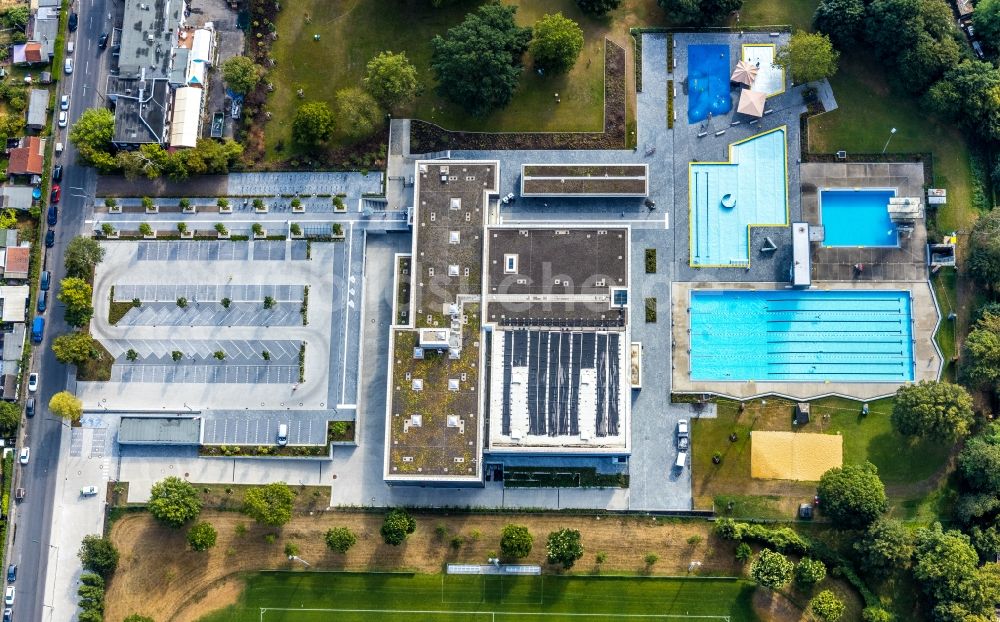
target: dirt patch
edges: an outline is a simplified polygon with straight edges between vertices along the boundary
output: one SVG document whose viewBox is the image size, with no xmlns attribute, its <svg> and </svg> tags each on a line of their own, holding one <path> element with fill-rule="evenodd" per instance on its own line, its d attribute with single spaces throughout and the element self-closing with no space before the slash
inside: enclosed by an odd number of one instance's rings
<svg viewBox="0 0 1000 622">
<path fill-rule="evenodd" d="M 702 561 L 698 575 L 733 576 L 742 570 L 733 557 L 733 545 L 713 537 L 710 522 L 657 520 L 644 517 L 585 517 L 550 515 L 416 515 L 418 529 L 402 547 L 385 546 L 379 534 L 382 514 L 336 511 L 299 515 L 281 530 L 263 527 L 234 512 L 206 511 L 201 516 L 218 530 L 217 546 L 205 553 L 195 553 L 186 546 L 185 531 L 162 527 L 145 513 L 127 515 L 114 523 L 109 535 L 121 552 L 121 563 L 108 589 L 106 619 L 119 620 L 136 611 L 163 621 L 189 621 L 234 601 L 241 585 L 237 573 L 265 569 L 296 569 L 284 554 L 285 543 L 293 542 L 314 570 L 384 571 L 401 569 L 430 573 L 440 572 L 446 563 L 483 560 L 497 552 L 501 528 L 510 522 L 526 525 L 534 536 L 534 548 L 524 562 L 544 564 L 546 534 L 563 527 L 581 530 L 585 554 L 572 571 L 577 573 L 628 573 L 662 575 L 687 575 L 690 561 Z M 348 526 L 358 537 L 357 545 L 344 556 L 329 552 L 322 537 L 332 526 Z M 659 560 L 649 568 L 643 558 L 653 552 Z M 599 551 L 607 557 L 601 565 L 595 561 Z M 269 533 L 277 536 L 272 544 L 264 539 Z"/>
<path fill-rule="evenodd" d="M 759 589 L 754 592 L 752 600 L 753 609 L 760 619 L 772 622 L 796 622 L 806 619 L 804 612 L 797 607 L 781 594 L 765 589 Z"/>
</svg>

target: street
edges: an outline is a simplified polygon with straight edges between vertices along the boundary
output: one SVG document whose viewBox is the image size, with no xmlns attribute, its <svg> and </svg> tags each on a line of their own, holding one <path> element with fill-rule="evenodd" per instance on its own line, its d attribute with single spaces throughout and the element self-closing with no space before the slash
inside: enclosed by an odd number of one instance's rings
<svg viewBox="0 0 1000 622">
<path fill-rule="evenodd" d="M 31 447 L 32 463 L 20 469 L 19 486 L 26 490 L 26 499 L 11 512 L 13 540 L 7 561 L 18 565 L 15 618 L 19 620 L 53 620 L 52 586 L 46 587 L 46 576 L 55 569 L 49 567 L 50 554 L 59 555 L 58 547 L 50 543 L 60 446 L 64 422 L 48 412 L 47 404 L 53 394 L 67 388 L 67 367 L 56 360 L 49 346 L 54 337 L 67 331 L 61 304 L 51 304 L 47 313 L 44 341 L 33 349 L 31 370 L 40 373 L 36 417 L 25 420 L 23 444 Z M 111 30 L 108 13 L 111 3 L 104 0 L 80 0 L 70 9 L 79 13 L 79 29 L 66 40 L 75 40 L 74 73 L 66 77 L 60 66 L 52 69 L 62 77 L 56 95 L 70 94 L 69 127 L 75 122 L 86 108 L 103 105 L 102 91 L 106 80 L 110 54 L 97 48 L 98 36 Z M 58 129 L 54 113 L 52 117 L 53 140 L 65 144 L 63 155 L 54 157 L 53 164 L 64 164 L 60 216 L 53 249 L 43 249 L 43 269 L 51 270 L 54 284 L 64 276 L 63 253 L 68 242 L 83 231 L 92 209 L 91 199 L 96 185 L 96 171 L 76 164 L 76 151 L 67 138 L 69 129 Z M 70 619 L 74 612 L 60 612 L 60 619 Z M 64 551 L 63 555 L 75 555 L 75 551 Z"/>
</svg>

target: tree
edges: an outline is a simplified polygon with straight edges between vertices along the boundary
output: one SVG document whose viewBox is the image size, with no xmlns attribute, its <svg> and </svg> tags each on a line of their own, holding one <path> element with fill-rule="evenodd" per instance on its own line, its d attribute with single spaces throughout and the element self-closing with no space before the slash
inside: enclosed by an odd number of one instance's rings
<svg viewBox="0 0 1000 622">
<path fill-rule="evenodd" d="M 94 268 L 102 261 L 105 255 L 105 250 L 97 241 L 90 237 L 76 236 L 67 245 L 63 256 L 67 276 L 88 279 L 92 276 Z"/>
<path fill-rule="evenodd" d="M 106 172 L 115 168 L 115 160 L 111 155 L 114 124 L 114 114 L 106 108 L 92 108 L 84 111 L 70 130 L 69 138 L 76 148 L 80 159 L 83 164 L 94 166 Z"/>
<path fill-rule="evenodd" d="M 187 536 L 187 540 L 192 549 L 195 551 L 203 552 L 215 546 L 217 539 L 217 530 L 208 522 L 203 521 L 197 523 L 189 529 Z"/>
<path fill-rule="evenodd" d="M 295 494 L 288 485 L 283 482 L 277 482 L 262 486 L 252 487 L 245 492 L 244 497 L 243 512 L 260 523 L 272 526 L 280 526 L 290 521 Z"/>
<path fill-rule="evenodd" d="M 570 69 L 575 63 L 584 45 L 584 39 L 582 30 L 576 22 L 564 17 L 561 13 L 547 14 L 537 21 L 534 27 L 534 35 L 529 47 L 535 66 L 551 73 L 563 73 Z"/>
<path fill-rule="evenodd" d="M 898 520 L 880 517 L 869 526 L 860 540 L 854 544 L 863 569 L 872 576 L 884 578 L 899 570 L 905 569 L 909 566 L 914 551 L 912 533 Z"/>
<path fill-rule="evenodd" d="M 394 508 L 387 513 L 380 531 L 385 543 L 395 546 L 402 544 L 406 539 L 408 535 L 413 533 L 416 528 L 416 521 L 406 510 L 402 509 Z"/>
<path fill-rule="evenodd" d="M 175 476 L 170 476 L 156 483 L 152 486 L 148 508 L 153 517 L 162 523 L 171 527 L 178 528 L 197 517 L 202 509 L 202 502 L 195 487 L 189 482 Z"/>
<path fill-rule="evenodd" d="M 976 4 L 973 16 L 973 26 L 978 39 L 986 50 L 995 53 L 1000 52 L 1000 0 L 981 0 Z"/>
<path fill-rule="evenodd" d="M 384 115 L 378 104 L 372 96 L 360 88 L 352 87 L 338 91 L 335 99 L 341 130 L 347 136 L 353 139 L 366 138 L 382 126 Z"/>
<path fill-rule="evenodd" d="M 841 619 L 847 606 L 830 590 L 823 590 L 812 599 L 809 604 L 809 608 L 815 616 L 824 621 L 829 622 L 835 622 Z"/>
<path fill-rule="evenodd" d="M 820 582 L 825 578 L 827 573 L 825 564 L 821 561 L 805 557 L 800 560 L 795 566 L 794 577 L 796 584 L 804 588 L 808 588 Z"/>
<path fill-rule="evenodd" d="M 519 559 L 525 557 L 530 553 L 533 543 L 533 538 L 527 527 L 521 525 L 509 524 L 502 529 L 500 541 L 500 552 L 502 557 Z"/>
<path fill-rule="evenodd" d="M 944 531 L 939 523 L 935 523 L 930 527 L 917 530 L 915 537 L 915 562 L 913 568 L 913 574 L 926 594 L 938 601 L 960 600 L 966 588 L 963 584 L 973 579 L 979 558 L 968 537 L 960 532 L 954 530 Z"/>
<path fill-rule="evenodd" d="M 106 580 L 113 574 L 117 567 L 119 559 L 119 552 L 110 540 L 96 535 L 88 535 L 83 538 L 78 555 L 85 569 L 95 572 Z"/>
<path fill-rule="evenodd" d="M 668 16 L 672 21 L 684 24 L 708 24 L 717 22 L 733 12 L 742 8 L 743 0 L 657 0 L 658 5 L 663 8 Z"/>
<path fill-rule="evenodd" d="M 879 607 L 872 606 L 870 607 L 866 607 L 862 612 L 862 618 L 863 622 L 893 622 L 893 617 L 891 613 Z"/>
<path fill-rule="evenodd" d="M 877 468 L 872 464 L 867 462 L 862 465 L 850 465 L 830 469 L 822 475 L 817 489 L 820 505 L 824 514 L 830 517 L 838 528 L 864 528 L 886 511 L 888 506 L 884 486 L 877 474 Z"/>
<path fill-rule="evenodd" d="M 814 15 L 813 22 L 817 30 L 826 34 L 838 49 L 847 49 L 852 45 L 858 42 L 865 17 L 865 0 L 821 0 Z"/>
<path fill-rule="evenodd" d="M 951 440 L 967 435 L 974 419 L 972 398 L 963 387 L 946 382 L 928 381 L 921 381 L 917 384 L 905 385 L 898 389 L 891 417 L 894 428 L 903 436 L 947 439 Z"/>
<path fill-rule="evenodd" d="M 969 530 L 970 542 L 979 554 L 981 560 L 985 562 L 994 562 L 1000 554 L 1000 531 L 996 523 L 983 528 L 978 526 L 974 526 Z"/>
<path fill-rule="evenodd" d="M 584 551 L 581 541 L 581 535 L 578 530 L 563 529 L 549 533 L 546 545 L 547 562 L 551 564 L 562 564 L 565 569 L 571 568 L 583 555 Z"/>
<path fill-rule="evenodd" d="M 65 305 L 65 319 L 70 325 L 80 327 L 86 325 L 90 320 L 93 314 L 93 307 L 91 303 L 93 294 L 91 285 L 79 277 L 66 277 L 60 283 L 60 289 L 57 299 Z"/>
<path fill-rule="evenodd" d="M 916 41 L 923 29 L 920 8 L 921 0 L 875 0 L 869 4 L 865 26 L 865 40 L 878 55 L 883 56 L 891 62 L 895 60 L 902 47 L 896 44 L 897 41 Z"/>
<path fill-rule="evenodd" d="M 134 613 L 124 619 L 123 622 L 155 622 L 153 618 Z"/>
<path fill-rule="evenodd" d="M 596 17 L 602 17 L 611 11 L 618 9 L 621 4 L 621 0 L 576 0 L 578 6 L 583 12 Z"/>
<path fill-rule="evenodd" d="M 335 128 L 335 119 L 333 111 L 325 102 L 314 101 L 305 103 L 298 108 L 293 119 L 292 128 L 293 139 L 306 148 L 313 149 L 318 147 L 332 136 Z"/>
<path fill-rule="evenodd" d="M 964 480 L 973 491 L 980 493 L 990 493 L 1000 495 L 1000 422 L 994 421 L 981 433 L 968 440 L 958 456 L 958 470 Z"/>
<path fill-rule="evenodd" d="M 21 410 L 19 406 L 13 402 L 4 401 L 0 403 L 0 430 L 7 432 L 14 431 L 20 422 L 21 416 Z"/>
<path fill-rule="evenodd" d="M 24 30 L 28 23 L 30 18 L 30 8 L 26 5 L 18 5 L 10 8 L 5 11 L 0 19 L 5 27 L 12 30 Z"/>
<path fill-rule="evenodd" d="M 787 585 L 792 579 L 794 564 L 782 554 L 763 548 L 751 565 L 750 572 L 751 578 L 760 585 L 773 590 L 777 590 Z"/>
<path fill-rule="evenodd" d="M 174 157 L 159 144 L 145 144 L 136 150 L 119 152 L 115 158 L 117 166 L 128 180 L 132 180 L 140 176 L 150 179 L 155 179 L 161 176 L 170 166 L 170 161 Z"/>
<path fill-rule="evenodd" d="M 383 51 L 371 59 L 366 66 L 366 75 L 364 79 L 364 86 L 368 93 L 382 105 L 389 109 L 410 103 L 416 95 L 420 87 L 416 69 L 403 52 L 395 53 L 388 51 Z"/>
<path fill-rule="evenodd" d="M 992 210 L 979 217 L 973 225 L 970 240 L 971 253 L 968 261 L 969 272 L 979 284 L 991 290 L 997 289 L 1000 284 L 1000 210 Z"/>
<path fill-rule="evenodd" d="M 58 416 L 71 421 L 77 421 L 82 417 L 83 407 L 82 402 L 74 395 L 67 391 L 62 391 L 53 395 L 49 402 L 48 409 Z"/>
<path fill-rule="evenodd" d="M 898 66 L 905 67 L 905 79 L 896 78 L 896 83 L 915 95 L 922 94 L 948 70 L 958 64 L 962 57 L 962 53 L 955 38 L 951 36 L 936 37 L 927 32 L 921 32 L 916 39 L 899 53 Z"/>
<path fill-rule="evenodd" d="M 88 332 L 74 331 L 55 338 L 51 347 L 58 361 L 65 364 L 79 365 L 89 360 L 97 359 L 99 353 L 95 341 Z"/>
<path fill-rule="evenodd" d="M 955 120 L 968 131 L 988 140 L 1000 140 L 1000 70 L 987 62 L 964 60 L 948 72 L 928 90 L 925 99 L 928 108 L 945 118 Z M 973 250 L 969 258 L 969 270 L 980 281 L 985 276 L 980 265 L 982 258 L 977 257 L 975 238 L 973 240 Z M 1000 269 L 993 260 L 990 266 L 990 287 L 997 283 L 997 275 Z M 997 217 L 991 211 L 978 220 L 990 217 L 995 221 Z M 974 237 L 978 226 L 973 226 Z"/>
<path fill-rule="evenodd" d="M 223 80 L 230 89 L 237 93 L 244 94 L 253 90 L 264 74 L 264 68 L 257 64 L 251 59 L 245 56 L 234 56 L 227 59 L 222 65 L 222 72 Z"/>
<path fill-rule="evenodd" d="M 987 310 L 979 318 L 967 337 L 964 345 L 965 355 L 962 370 L 964 379 L 974 386 L 995 391 L 1000 390 L 1000 314 Z"/>
<path fill-rule="evenodd" d="M 834 49 L 830 39 L 822 33 L 811 33 L 803 31 L 797 31 L 792 36 L 788 45 L 779 49 L 775 58 L 775 62 L 791 72 L 793 82 L 802 83 L 815 81 L 830 77 L 837 71 L 837 65 L 839 58 L 839 53 Z"/>
<path fill-rule="evenodd" d="M 432 55 L 431 66 L 437 78 L 439 95 L 475 115 L 484 115 L 509 103 L 517 86 L 522 68 L 522 57 L 531 39 L 531 29 L 518 26 L 513 19 L 517 7 L 488 2 L 468 15 L 462 23 L 448 30 L 445 37 L 437 36 L 432 40 Z"/>
<path fill-rule="evenodd" d="M 325 541 L 328 548 L 339 553 L 344 554 L 356 544 L 357 539 L 355 534 L 347 527 L 336 527 L 328 530 L 325 535 Z"/>
</svg>

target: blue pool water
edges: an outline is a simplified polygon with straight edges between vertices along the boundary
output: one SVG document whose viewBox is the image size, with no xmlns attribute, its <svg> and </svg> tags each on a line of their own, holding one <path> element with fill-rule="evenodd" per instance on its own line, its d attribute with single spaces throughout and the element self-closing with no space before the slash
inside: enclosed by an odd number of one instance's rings
<svg viewBox="0 0 1000 622">
<path fill-rule="evenodd" d="M 729 47 L 725 45 L 688 45 L 688 122 L 692 124 L 707 119 L 709 112 L 714 116 L 728 113 L 732 105 L 729 87 L 730 70 L 729 57 Z"/>
<path fill-rule="evenodd" d="M 757 225 L 788 225 L 785 129 L 778 128 L 731 145 L 728 163 L 691 163 L 689 176 L 690 232 L 690 264 L 696 267 L 719 266 L 749 266 L 749 227 Z"/>
<path fill-rule="evenodd" d="M 906 382 L 914 379 L 914 365 L 909 292 L 881 290 L 857 291 L 786 290 L 724 291 L 694 290 L 690 297 L 691 346 L 690 369 L 691 380 L 718 381 Z"/>
<path fill-rule="evenodd" d="M 823 189 L 820 193 L 820 203 L 821 221 L 825 229 L 824 246 L 879 247 L 891 247 L 899 245 L 896 225 L 889 218 L 887 207 L 889 199 L 896 195 L 895 190 L 889 189 Z"/>
</svg>

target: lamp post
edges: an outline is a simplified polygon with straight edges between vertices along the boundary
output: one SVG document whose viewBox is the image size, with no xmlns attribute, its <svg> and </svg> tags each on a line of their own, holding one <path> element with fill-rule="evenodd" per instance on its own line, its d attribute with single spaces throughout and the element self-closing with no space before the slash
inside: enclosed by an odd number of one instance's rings
<svg viewBox="0 0 1000 622">
<path fill-rule="evenodd" d="M 897 132 L 897 128 L 893 127 L 892 127 L 890 131 L 890 134 L 883 148 L 882 153 L 883 154 L 885 154 L 890 141 L 891 141 L 892 136 Z"/>
</svg>

